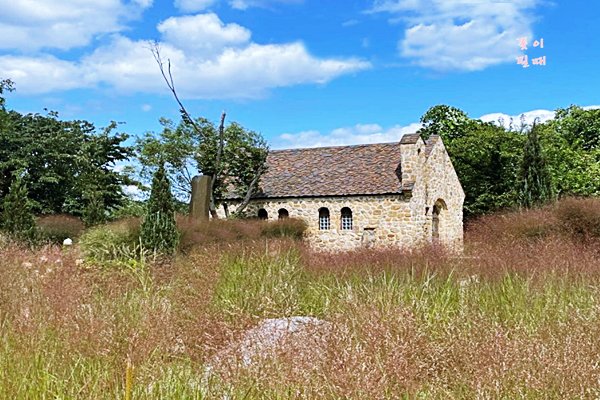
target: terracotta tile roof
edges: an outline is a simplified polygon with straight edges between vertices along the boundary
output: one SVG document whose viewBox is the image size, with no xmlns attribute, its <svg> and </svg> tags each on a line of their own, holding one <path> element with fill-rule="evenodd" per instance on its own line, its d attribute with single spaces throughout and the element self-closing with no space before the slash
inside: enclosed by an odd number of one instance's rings
<svg viewBox="0 0 600 400">
<path fill-rule="evenodd" d="M 411 190 L 409 182 L 403 186 L 397 174 L 400 163 L 400 142 L 390 143 L 332 147 L 271 151 L 267 159 L 268 170 L 261 179 L 259 192 L 253 198 L 262 198 L 350 195 L 399 193 L 403 190 Z"/>
</svg>

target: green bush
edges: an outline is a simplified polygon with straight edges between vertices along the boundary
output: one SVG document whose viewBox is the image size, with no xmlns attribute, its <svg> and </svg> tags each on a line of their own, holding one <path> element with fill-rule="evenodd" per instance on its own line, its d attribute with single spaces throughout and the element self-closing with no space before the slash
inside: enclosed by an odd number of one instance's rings
<svg viewBox="0 0 600 400">
<path fill-rule="evenodd" d="M 146 210 L 146 205 L 144 201 L 140 201 L 131 199 L 126 199 L 123 204 L 115 208 L 110 210 L 108 215 L 108 219 L 112 221 L 119 220 L 126 218 L 142 218 Z"/>
<path fill-rule="evenodd" d="M 286 218 L 286 219 L 279 221 L 268 222 L 261 231 L 261 235 L 272 238 L 277 237 L 284 237 L 296 239 L 301 239 L 308 227 L 308 224 L 303 220 L 291 218 Z"/>
<path fill-rule="evenodd" d="M 50 242 L 58 244 L 62 244 L 65 239 L 70 238 L 76 240 L 80 235 L 84 228 L 84 224 L 79 218 L 65 214 L 52 214 L 50 215 L 44 216 L 37 220 L 37 229 L 39 239 L 43 242 Z"/>
<path fill-rule="evenodd" d="M 555 206 L 554 212 L 558 221 L 558 226 L 561 232 L 575 238 L 585 240 L 595 238 L 600 238 L 600 199 L 594 198 L 568 198 L 558 202 Z"/>
<path fill-rule="evenodd" d="M 168 254 L 172 254 L 177 247 L 180 237 L 175 218 L 174 200 L 170 188 L 170 183 L 168 179 L 163 165 L 162 164 L 155 174 L 153 179 L 151 193 L 147 206 L 148 208 L 141 227 L 141 240 L 144 246 L 154 251 Z"/>
<path fill-rule="evenodd" d="M 37 230 L 31 204 L 27 194 L 28 190 L 23 179 L 19 174 L 10 186 L 9 191 L 4 200 L 1 227 L 13 238 L 19 241 L 26 241 L 33 244 L 37 238 Z"/>
<path fill-rule="evenodd" d="M 79 239 L 79 244 L 83 257 L 86 261 L 107 262 L 127 262 L 131 260 L 140 260 L 150 253 L 141 245 L 140 234 L 140 223 L 139 219 L 131 218 L 99 226 L 86 230 Z"/>
<path fill-rule="evenodd" d="M 101 193 L 97 190 L 90 190 L 85 193 L 86 204 L 83 212 L 82 219 L 84 223 L 87 228 L 107 222 L 106 208 Z"/>
</svg>

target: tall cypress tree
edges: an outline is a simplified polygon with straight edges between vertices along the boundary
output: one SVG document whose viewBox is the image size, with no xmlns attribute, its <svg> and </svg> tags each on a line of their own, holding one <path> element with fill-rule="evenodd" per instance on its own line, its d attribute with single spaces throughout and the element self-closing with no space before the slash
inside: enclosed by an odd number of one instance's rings
<svg viewBox="0 0 600 400">
<path fill-rule="evenodd" d="M 82 219 L 86 227 L 90 227 L 106 222 L 107 218 L 105 211 L 105 207 L 103 199 L 101 193 L 95 187 L 93 190 L 89 190 L 84 193 L 84 198 L 86 199 L 87 203 L 82 213 Z"/>
<path fill-rule="evenodd" d="M 150 198 L 148 202 L 147 211 L 141 227 L 141 237 L 143 245 L 147 248 L 155 250 L 163 253 L 172 254 L 179 243 L 179 234 L 175 219 L 175 213 L 174 202 L 164 165 L 162 164 L 154 175 L 152 185 Z"/>
<path fill-rule="evenodd" d="M 543 204 L 553 197 L 553 191 L 551 175 L 548 167 L 548 163 L 544 155 L 540 140 L 538 133 L 539 126 L 534 122 L 532 128 L 528 131 L 520 166 L 516 184 L 516 190 L 519 206 L 528 208 Z"/>
<path fill-rule="evenodd" d="M 18 173 L 15 180 L 13 181 L 5 198 L 3 203 L 3 213 L 2 228 L 6 231 L 13 237 L 19 240 L 26 240 L 30 242 L 34 242 L 36 238 L 37 230 L 34 216 L 30 202 L 27 195 L 27 187 L 20 173 Z"/>
</svg>

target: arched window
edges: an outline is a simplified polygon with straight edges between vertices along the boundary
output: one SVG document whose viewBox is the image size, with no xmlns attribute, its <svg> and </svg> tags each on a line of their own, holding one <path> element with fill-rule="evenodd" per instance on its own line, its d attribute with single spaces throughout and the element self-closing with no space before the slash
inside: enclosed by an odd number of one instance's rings
<svg viewBox="0 0 600 400">
<path fill-rule="evenodd" d="M 438 205 L 434 205 L 432 215 L 432 235 L 433 241 L 434 243 L 438 243 L 439 239 L 439 220 L 440 208 Z"/>
<path fill-rule="evenodd" d="M 262 209 L 258 210 L 258 215 L 257 215 L 260 220 L 268 220 L 268 213 L 265 209 Z"/>
<path fill-rule="evenodd" d="M 341 209 L 341 229 L 344 230 L 352 230 L 352 212 L 350 208 L 346 207 L 345 207 Z"/>
<path fill-rule="evenodd" d="M 330 213 L 328 209 L 326 208 L 322 208 L 320 209 L 319 210 L 319 229 L 322 230 L 329 230 L 330 228 Z"/>
<path fill-rule="evenodd" d="M 281 220 L 287 219 L 289 216 L 289 214 L 287 210 L 282 208 L 278 212 L 278 219 Z"/>
</svg>

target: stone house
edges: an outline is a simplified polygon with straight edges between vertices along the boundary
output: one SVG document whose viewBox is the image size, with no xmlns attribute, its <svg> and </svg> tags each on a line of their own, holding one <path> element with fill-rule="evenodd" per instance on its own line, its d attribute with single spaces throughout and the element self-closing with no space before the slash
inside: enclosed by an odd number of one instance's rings
<svg viewBox="0 0 600 400">
<path fill-rule="evenodd" d="M 261 179 L 259 189 L 247 207 L 246 214 L 266 220 L 275 221 L 290 217 L 304 219 L 308 224 L 307 239 L 312 246 L 326 250 L 347 250 L 359 247 L 385 246 L 408 247 L 432 241 L 460 251 L 463 243 L 463 203 L 465 195 L 441 138 L 435 135 L 425 142 L 418 134 L 406 134 L 400 142 L 362 145 L 270 151 L 267 161 L 268 169 Z M 241 199 L 230 196 L 228 206 L 234 209 Z"/>
</svg>

